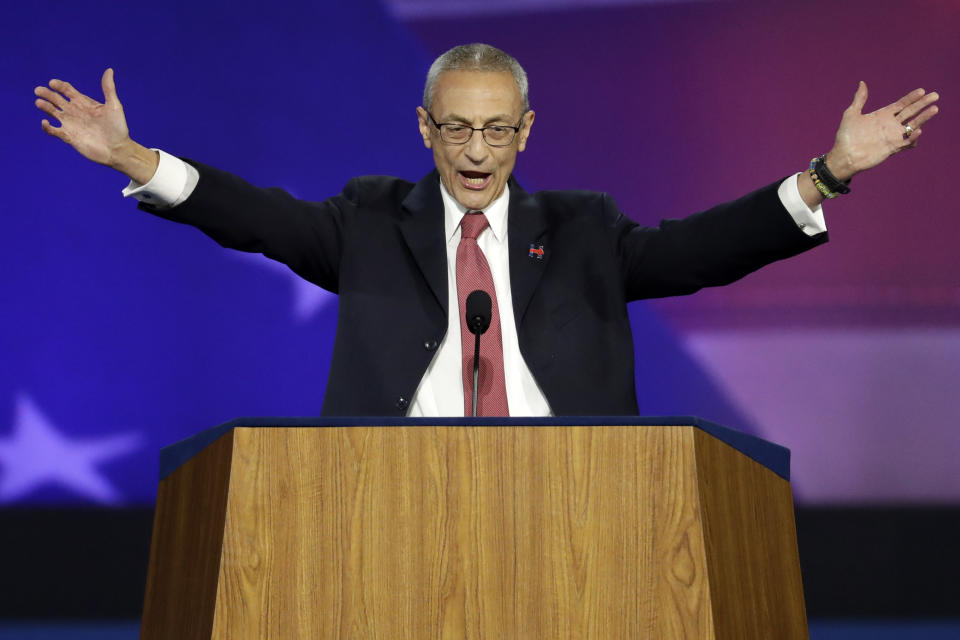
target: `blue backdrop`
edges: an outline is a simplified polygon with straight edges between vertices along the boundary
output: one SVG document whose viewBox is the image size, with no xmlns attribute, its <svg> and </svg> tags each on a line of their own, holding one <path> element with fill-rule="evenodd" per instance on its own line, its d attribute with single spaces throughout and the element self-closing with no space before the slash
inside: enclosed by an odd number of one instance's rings
<svg viewBox="0 0 960 640">
<path fill-rule="evenodd" d="M 158 448 L 238 415 L 312 415 L 320 412 L 335 327 L 336 299 L 261 256 L 224 251 L 198 232 L 141 213 L 118 193 L 127 181 L 114 172 L 87 162 L 59 141 L 43 135 L 30 97 L 32 87 L 58 77 L 100 100 L 99 73 L 113 65 L 133 138 L 143 143 L 231 170 L 263 186 L 281 186 L 306 200 L 332 196 L 353 175 L 384 173 L 415 180 L 433 166 L 420 140 L 414 117 L 430 58 L 411 36 L 376 2 L 248 4 L 171 2 L 156 6 L 105 7 L 100 3 L 53 3 L 38 11 L 21 6 L 6 30 L 3 100 L 11 128 L 2 169 L 13 189 L 2 214 L 10 246 L 1 256 L 3 313 L 0 317 L 0 503 L 89 503 L 117 504 L 153 501 Z M 725 423 L 745 426 L 676 344 L 669 330 L 642 308 L 633 312 L 654 349 L 643 354 L 647 413 L 694 412 L 696 396 L 708 402 L 702 413 Z M 667 363 L 683 383 L 659 382 L 661 362 Z"/>
</svg>

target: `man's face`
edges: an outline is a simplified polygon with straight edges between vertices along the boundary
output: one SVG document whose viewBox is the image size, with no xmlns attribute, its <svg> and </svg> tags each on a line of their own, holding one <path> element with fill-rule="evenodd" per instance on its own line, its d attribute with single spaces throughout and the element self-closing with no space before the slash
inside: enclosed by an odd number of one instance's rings
<svg viewBox="0 0 960 640">
<path fill-rule="evenodd" d="M 448 144 L 441 139 L 439 130 L 432 124 L 426 111 L 420 106 L 417 110 L 420 130 L 426 147 L 433 150 L 436 167 L 447 190 L 461 205 L 474 210 L 483 210 L 502 193 L 515 164 L 517 152 L 524 150 L 534 118 L 532 110 L 522 115 L 522 101 L 518 86 L 509 72 L 460 71 L 447 71 L 440 74 L 435 83 L 431 113 L 437 123 L 458 123 L 477 128 L 496 125 L 521 126 L 520 130 L 508 146 L 500 147 L 489 146 L 477 130 L 465 144 Z"/>
</svg>

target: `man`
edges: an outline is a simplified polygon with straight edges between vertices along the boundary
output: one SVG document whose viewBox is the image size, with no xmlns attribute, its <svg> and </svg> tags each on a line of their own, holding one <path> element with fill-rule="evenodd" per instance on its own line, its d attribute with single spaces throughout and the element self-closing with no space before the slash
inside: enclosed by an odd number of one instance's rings
<svg viewBox="0 0 960 640">
<path fill-rule="evenodd" d="M 303 277 L 340 295 L 337 336 L 324 404 L 326 415 L 469 415 L 472 410 L 473 339 L 464 320 L 466 297 L 479 288 L 492 298 L 491 323 L 481 343 L 478 415 L 636 414 L 632 350 L 626 303 L 635 299 L 691 293 L 703 287 L 727 284 L 770 262 L 797 254 L 827 240 L 820 202 L 846 190 L 851 177 L 916 144 L 923 124 L 937 112 L 937 94 L 917 90 L 875 113 L 862 114 L 868 89 L 861 83 L 837 133 L 835 146 L 810 169 L 706 212 L 643 229 L 622 215 L 606 194 L 579 192 L 525 193 L 511 177 L 517 155 L 528 143 L 536 114 L 529 107 L 526 74 L 513 57 L 485 44 L 455 47 L 438 58 L 429 71 L 418 123 L 425 146 L 433 152 L 436 170 L 415 185 L 395 178 L 364 177 L 351 180 L 341 194 L 318 204 L 299 201 L 279 190 L 259 189 L 219 170 L 142 147 L 130 139 L 110 68 L 101 79 L 106 103 L 99 104 L 58 79 L 36 89 L 38 108 L 62 122 L 58 128 L 43 120 L 44 131 L 72 145 L 87 158 L 121 171 L 133 181 L 125 191 L 153 214 L 196 226 L 226 247 L 262 253 L 287 264 Z"/>
</svg>

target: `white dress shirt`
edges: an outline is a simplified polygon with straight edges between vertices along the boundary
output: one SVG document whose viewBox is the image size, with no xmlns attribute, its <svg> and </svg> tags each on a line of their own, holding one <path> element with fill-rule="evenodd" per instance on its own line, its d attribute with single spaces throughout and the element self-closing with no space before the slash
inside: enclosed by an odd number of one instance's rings
<svg viewBox="0 0 960 640">
<path fill-rule="evenodd" d="M 506 390 L 510 416 L 552 416 L 547 400 L 520 353 L 510 286 L 507 219 L 510 187 L 505 186 L 502 194 L 483 211 L 490 225 L 479 234 L 477 241 L 490 267 L 500 316 Z M 408 416 L 462 416 L 464 407 L 461 328 L 456 278 L 456 255 L 461 236 L 460 223 L 467 210 L 448 193 L 441 181 L 440 186 L 443 202 L 447 260 L 448 292 L 448 330 L 413 397 Z"/>
<path fill-rule="evenodd" d="M 478 243 L 490 266 L 501 320 L 505 378 L 508 405 L 511 416 L 551 416 L 552 412 L 546 398 L 521 355 L 513 310 L 509 271 L 508 215 L 509 189 L 506 185 L 504 191 L 484 212 L 490 225 L 478 236 Z M 462 416 L 464 408 L 461 333 L 456 282 L 456 253 L 460 238 L 460 221 L 467 210 L 450 195 L 441 182 L 440 187 L 444 208 L 448 285 L 448 330 L 421 381 L 408 409 L 408 416 Z M 142 185 L 131 181 L 122 194 L 161 208 L 174 207 L 188 199 L 200 179 L 196 169 L 183 161 L 157 149 L 159 156 L 158 169 L 149 182 Z M 800 229 L 810 237 L 827 230 L 821 206 L 810 209 L 800 195 L 795 174 L 781 183 L 777 191 L 782 203 Z"/>
</svg>

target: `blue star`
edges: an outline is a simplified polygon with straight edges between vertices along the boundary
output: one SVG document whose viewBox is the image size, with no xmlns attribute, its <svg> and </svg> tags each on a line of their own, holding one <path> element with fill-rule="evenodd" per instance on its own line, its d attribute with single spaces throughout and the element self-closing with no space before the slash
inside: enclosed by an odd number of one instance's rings
<svg viewBox="0 0 960 640">
<path fill-rule="evenodd" d="M 11 436 L 0 440 L 0 503 L 13 502 L 40 486 L 48 484 L 59 484 L 100 503 L 118 503 L 122 496 L 96 467 L 98 463 L 126 454 L 139 448 L 142 440 L 140 434 L 131 432 L 99 438 L 70 438 L 55 428 L 50 421 L 27 395 L 21 393 L 16 400 L 15 416 Z"/>
<path fill-rule="evenodd" d="M 293 298 L 293 317 L 300 322 L 305 322 L 318 313 L 330 302 L 334 299 L 335 295 L 302 278 L 291 270 L 286 265 L 258 254 L 239 252 L 229 252 L 241 260 L 286 277 L 292 288 Z"/>
</svg>

